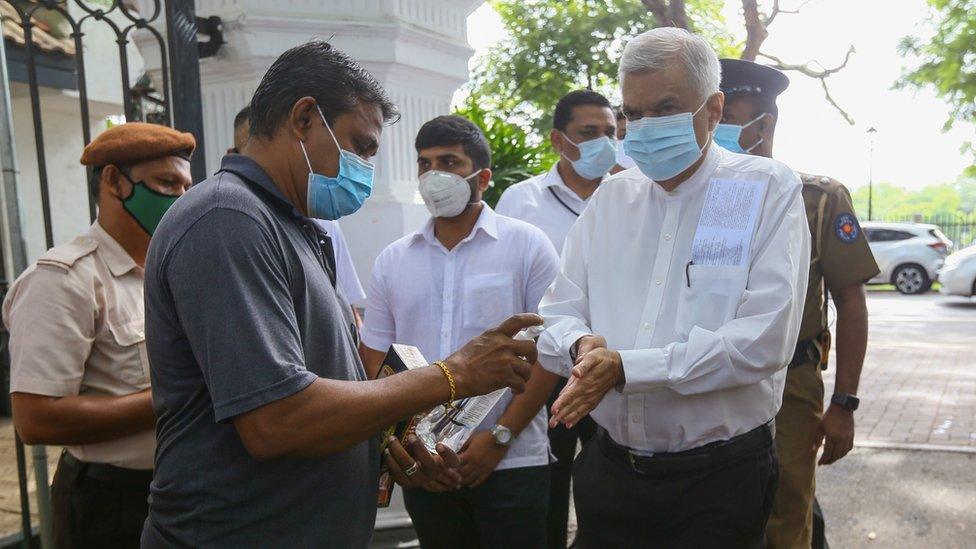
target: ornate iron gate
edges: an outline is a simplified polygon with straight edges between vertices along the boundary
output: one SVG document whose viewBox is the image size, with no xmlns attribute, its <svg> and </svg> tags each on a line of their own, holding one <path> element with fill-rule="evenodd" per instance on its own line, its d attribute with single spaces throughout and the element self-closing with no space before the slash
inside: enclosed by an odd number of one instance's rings
<svg viewBox="0 0 976 549">
<path fill-rule="evenodd" d="M 0 46 L 0 162 L 3 168 L 3 196 L 5 207 L 0 213 L 8 235 L 6 248 L 0 251 L 8 254 L 13 273 L 4 268 L 0 282 L 0 299 L 5 294 L 9 284 L 27 265 L 21 218 L 9 96 L 11 80 L 26 83 L 29 91 L 45 242 L 48 248 L 54 245 L 51 212 L 51 205 L 44 137 L 41 89 L 56 80 L 58 87 L 77 91 L 83 144 L 89 143 L 92 136 L 85 62 L 111 63 L 115 60 L 86 59 L 84 37 L 96 24 L 113 31 L 118 49 L 118 64 L 121 74 L 123 110 L 127 120 L 145 120 L 176 127 L 197 137 L 198 147 L 192 163 L 193 180 L 202 180 L 207 176 L 204 158 L 199 66 L 200 51 L 210 54 L 221 44 L 219 33 L 207 44 L 197 44 L 198 25 L 193 0 L 0 0 L 3 42 Z M 127 47 L 137 32 L 147 33 L 158 44 L 161 66 L 158 90 L 145 76 L 131 83 Z M 41 514 L 41 541 L 46 548 L 51 543 L 48 526 L 46 456 L 42 447 L 33 449 L 38 488 L 38 501 Z M 27 506 L 27 479 L 23 445 L 16 438 L 23 518 L 24 546 L 29 548 L 31 541 L 30 515 Z M 6 333 L 3 337 L 2 359 L 6 374 L 9 370 L 9 356 L 6 349 Z M 89 195 L 87 207 L 90 219 L 96 218 L 95 199 Z M 204 21 L 211 32 L 219 28 L 219 21 Z"/>
</svg>

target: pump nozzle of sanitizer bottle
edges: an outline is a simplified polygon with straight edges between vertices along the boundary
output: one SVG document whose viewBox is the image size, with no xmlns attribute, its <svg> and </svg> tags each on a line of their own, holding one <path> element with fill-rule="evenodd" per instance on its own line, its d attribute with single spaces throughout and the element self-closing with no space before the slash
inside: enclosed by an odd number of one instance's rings
<svg viewBox="0 0 976 549">
<path fill-rule="evenodd" d="M 436 407 L 418 422 L 415 432 L 430 452 L 436 453 L 437 443 L 443 444 L 455 452 L 459 452 L 470 437 L 489 414 L 511 389 L 503 388 L 488 394 L 456 400 L 452 409 L 442 405 Z M 513 337 L 517 340 L 535 341 L 544 330 L 543 326 L 535 326 L 524 329 Z"/>
</svg>

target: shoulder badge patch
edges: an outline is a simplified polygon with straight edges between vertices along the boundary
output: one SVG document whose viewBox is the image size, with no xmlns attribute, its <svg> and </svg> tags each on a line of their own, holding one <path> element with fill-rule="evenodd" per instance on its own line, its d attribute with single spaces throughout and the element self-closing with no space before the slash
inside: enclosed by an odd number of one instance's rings
<svg viewBox="0 0 976 549">
<path fill-rule="evenodd" d="M 858 223 L 855 217 L 850 213 L 845 212 L 839 215 L 836 219 L 834 225 L 837 238 L 842 242 L 846 244 L 853 243 L 859 236 L 861 231 Z"/>
</svg>

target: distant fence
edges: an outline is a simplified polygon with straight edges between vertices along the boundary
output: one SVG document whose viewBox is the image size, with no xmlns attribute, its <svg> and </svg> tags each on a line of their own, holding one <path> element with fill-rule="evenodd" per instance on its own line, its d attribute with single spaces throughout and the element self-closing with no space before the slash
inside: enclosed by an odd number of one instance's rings
<svg viewBox="0 0 976 549">
<path fill-rule="evenodd" d="M 960 214 L 925 216 L 920 215 L 906 216 L 884 216 L 871 220 L 883 222 L 907 222 L 938 225 L 942 231 L 954 244 L 954 249 L 958 250 L 976 243 L 976 212 L 967 214 Z"/>
</svg>

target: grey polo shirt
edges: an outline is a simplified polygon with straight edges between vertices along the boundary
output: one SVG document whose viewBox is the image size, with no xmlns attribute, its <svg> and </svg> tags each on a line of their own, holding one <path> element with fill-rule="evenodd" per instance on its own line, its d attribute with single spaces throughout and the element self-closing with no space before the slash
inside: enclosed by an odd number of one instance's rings
<svg viewBox="0 0 976 549">
<path fill-rule="evenodd" d="M 217 174 L 188 191 L 165 216 L 152 239 L 145 271 L 146 327 L 156 425 L 157 446 L 150 513 L 143 535 L 143 547 L 365 547 L 369 542 L 375 518 L 378 470 L 375 441 L 365 442 L 340 453 L 317 459 L 279 458 L 259 463 L 250 457 L 230 419 L 303 390 L 317 378 L 365 380 L 365 373 L 356 351 L 358 343 L 350 308 L 335 287 L 329 239 L 312 221 L 296 211 L 257 163 L 242 155 L 228 155 Z"/>
</svg>

